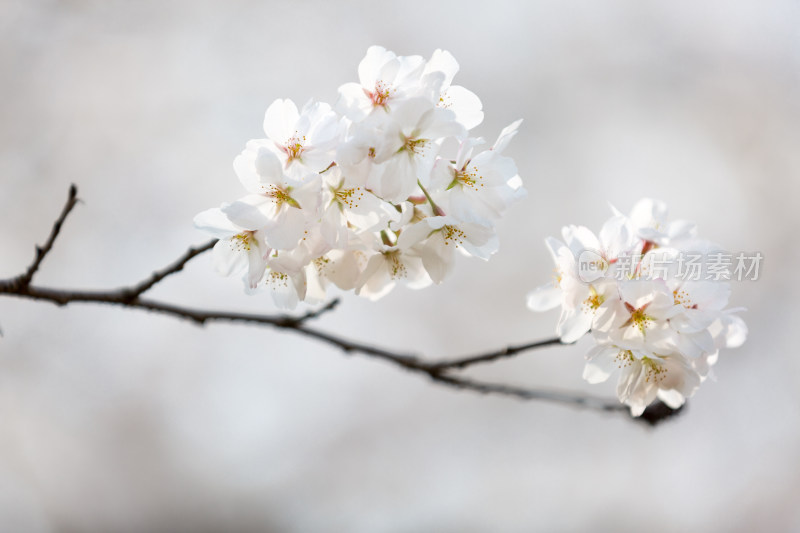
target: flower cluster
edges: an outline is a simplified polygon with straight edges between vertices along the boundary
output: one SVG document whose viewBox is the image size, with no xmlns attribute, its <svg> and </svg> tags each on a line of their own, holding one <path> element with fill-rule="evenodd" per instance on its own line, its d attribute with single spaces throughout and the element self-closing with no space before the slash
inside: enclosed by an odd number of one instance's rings
<svg viewBox="0 0 800 533">
<path fill-rule="evenodd" d="M 224 275 L 243 271 L 246 290 L 270 288 L 277 305 L 291 309 L 300 301 L 321 301 L 331 285 L 374 299 L 382 297 L 401 281 L 414 289 L 442 281 L 452 269 L 456 250 L 486 260 L 498 249 L 494 223 L 511 203 L 525 194 L 513 160 L 503 155 L 521 120 L 505 128 L 491 147 L 482 148 L 483 140 L 468 136 L 468 131 L 483 121 L 482 105 L 475 93 L 451 83 L 459 67 L 452 54 L 438 49 L 427 62 L 420 56 L 403 57 L 373 45 L 358 66 L 358 81 L 341 86 L 335 107 L 313 100 L 300 109 L 290 100 L 277 100 L 267 109 L 264 121 L 265 138 L 249 141 L 233 167 L 248 195 L 195 216 L 195 226 L 220 238 L 213 251 L 216 268 Z"/>
<path fill-rule="evenodd" d="M 747 335 L 746 325 L 735 313 L 740 309 L 727 309 L 731 283 L 711 276 L 703 279 L 688 278 L 680 272 L 681 262 L 675 259 L 687 252 L 700 252 L 710 256 L 719 249 L 713 243 L 697 238 L 695 224 L 680 220 L 668 222 L 666 205 L 646 198 L 637 203 L 628 217 L 616 210 L 597 235 L 582 226 L 567 226 L 562 229 L 563 242 L 550 237 L 546 243 L 556 263 L 555 283 L 534 290 L 528 297 L 528 306 L 537 312 L 561 306 L 557 332 L 563 342 L 574 342 L 590 331 L 596 345 L 588 352 L 583 377 L 590 383 L 605 382 L 615 370 L 619 370 L 617 394 L 620 401 L 629 406 L 633 415 L 638 416 L 657 397 L 672 408 L 678 408 L 710 374 L 720 348 L 741 346 Z M 627 269 L 625 275 L 618 275 L 621 268 Z M 634 270 L 628 271 L 631 261 Z"/>
</svg>

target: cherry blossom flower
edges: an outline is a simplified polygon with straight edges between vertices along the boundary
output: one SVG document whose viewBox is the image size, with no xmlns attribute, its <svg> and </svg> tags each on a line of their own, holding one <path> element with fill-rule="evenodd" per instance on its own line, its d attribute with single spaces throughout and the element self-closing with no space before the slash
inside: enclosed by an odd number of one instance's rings
<svg viewBox="0 0 800 533">
<path fill-rule="evenodd" d="M 412 98 L 399 105 L 392 116 L 392 121 L 387 125 L 383 141 L 375 150 L 374 163 L 383 164 L 382 172 L 371 175 L 366 184 L 378 195 L 390 202 L 404 201 L 415 192 L 418 182 L 427 185 L 441 145 L 441 139 L 449 137 L 459 137 L 465 134 L 464 126 L 455 121 L 455 115 L 450 111 L 436 107 L 428 100 L 421 98 Z"/>
<path fill-rule="evenodd" d="M 403 248 L 417 247 L 424 267 L 428 274 L 435 283 L 441 283 L 452 269 L 455 254 L 458 249 L 465 251 L 469 255 L 486 260 L 497 251 L 498 241 L 493 229 L 489 227 L 469 222 L 462 222 L 450 216 L 427 217 L 405 229 L 401 234 L 398 240 L 398 245 Z"/>
<path fill-rule="evenodd" d="M 474 147 L 482 143 L 481 139 L 468 138 L 462 142 L 454 163 L 441 158 L 437 161 L 432 173 L 430 188 L 439 204 L 447 207 L 448 212 L 461 219 L 487 224 L 500 218 L 511 204 L 525 196 L 526 192 L 521 183 L 513 160 L 502 155 L 502 150 L 516 133 L 522 120 L 515 122 L 503 130 L 494 146 L 473 156 Z"/>
<path fill-rule="evenodd" d="M 429 77 L 431 81 L 425 85 L 432 89 L 439 88 L 438 94 L 433 95 L 434 100 L 438 100 L 437 106 L 453 111 L 457 120 L 469 130 L 479 125 L 483 121 L 484 115 L 480 99 L 471 91 L 463 87 L 451 84 L 459 69 L 459 64 L 448 51 L 437 49 L 432 55 L 431 59 L 427 62 L 423 71 L 423 78 Z M 432 77 L 444 74 L 442 79 Z"/>
<path fill-rule="evenodd" d="M 597 345 L 589 351 L 583 376 L 586 381 L 594 384 L 606 381 L 615 371 L 619 372 L 617 394 L 620 401 L 630 407 L 632 416 L 639 416 L 650 403 L 658 398 L 675 410 L 682 405 L 687 397 L 691 397 L 700 385 L 702 378 L 692 366 L 679 354 L 657 355 L 647 352 L 623 348 L 613 345 Z"/>
<path fill-rule="evenodd" d="M 612 302 L 617 299 L 616 288 L 605 276 L 588 278 L 580 268 L 585 264 L 588 255 L 592 262 L 604 275 L 608 273 L 609 266 L 615 264 L 619 256 L 636 246 L 623 220 L 617 216 L 605 223 L 598 238 L 588 228 L 581 226 L 569 226 L 562 229 L 563 242 L 553 238 L 548 238 L 546 243 L 556 264 L 555 283 L 544 285 L 528 295 L 528 307 L 536 311 L 545 311 L 562 305 L 562 312 L 556 329 L 563 342 L 574 342 L 585 334 L 591 329 L 598 310 L 606 301 Z"/>
<path fill-rule="evenodd" d="M 410 252 L 398 246 L 380 245 L 378 251 L 370 257 L 356 284 L 356 293 L 374 301 L 380 298 L 392 290 L 397 283 L 401 283 L 413 289 L 423 288 L 431 284 L 431 279 L 426 273 L 419 255 Z"/>
<path fill-rule="evenodd" d="M 355 121 L 362 120 L 374 112 L 382 113 L 390 111 L 394 104 L 419 93 L 422 73 L 425 65 L 424 59 L 419 56 L 400 57 L 380 46 L 371 46 L 358 67 L 359 83 L 346 83 L 339 88 L 340 97 L 336 107 L 340 113 Z"/>
<path fill-rule="evenodd" d="M 746 338 L 747 328 L 736 313 L 742 310 L 727 308 L 731 292 L 729 281 L 687 278 L 680 268 L 680 259 L 686 251 L 715 249 L 715 245 L 697 238 L 695 224 L 684 221 L 667 222 L 665 204 L 646 198 L 637 203 L 629 217 L 614 209 L 614 216 L 606 222 L 597 237 L 586 227 L 568 225 L 562 232 L 565 243 L 549 237 L 546 242 L 556 264 L 556 282 L 531 292 L 527 305 L 538 312 L 561 306 L 561 315 L 556 330 L 563 342 L 573 342 L 590 332 L 595 345 L 588 353 L 583 377 L 593 384 L 605 381 L 614 371 L 619 371 L 617 394 L 620 401 L 629 406 L 634 417 L 640 415 L 648 404 L 657 398 L 674 408 L 679 407 L 711 373 L 711 368 L 718 359 L 720 349 L 740 346 Z"/>
<path fill-rule="evenodd" d="M 234 160 L 234 167 L 243 185 L 252 193 L 227 207 L 229 215 L 233 213 L 238 217 L 246 217 L 252 225 L 260 225 L 271 248 L 287 249 L 295 247 L 304 234 L 308 222 L 318 216 L 322 198 L 321 179 L 317 173 L 309 175 L 301 185 L 295 186 L 286 181 L 277 158 L 273 153 L 261 146 L 251 142 L 243 152 Z"/>
<path fill-rule="evenodd" d="M 341 118 L 333 112 L 328 104 L 311 101 L 298 111 L 297 106 L 289 99 L 274 101 L 266 111 L 263 127 L 268 139 L 260 142 L 278 156 L 287 177 L 290 181 L 300 182 L 311 174 L 324 170 L 333 162 L 336 148 L 341 132 Z"/>
<path fill-rule="evenodd" d="M 225 276 L 246 270 L 245 281 L 246 286 L 251 288 L 255 287 L 264 274 L 266 267 L 266 257 L 271 251 L 265 243 L 263 232 L 258 229 L 258 225 L 241 225 L 233 222 L 225 215 L 226 204 L 221 208 L 214 208 L 201 212 L 195 217 L 194 222 L 197 227 L 219 238 L 213 249 L 213 265 L 221 275 Z"/>
<path fill-rule="evenodd" d="M 334 247 L 346 248 L 353 235 L 363 232 L 374 232 L 386 228 L 390 221 L 399 220 L 400 215 L 393 205 L 383 200 L 370 191 L 358 177 L 350 173 L 345 174 L 340 167 L 336 166 L 325 172 L 323 178 L 326 188 L 323 192 L 324 213 L 322 214 L 320 231 L 329 244 Z"/>
<path fill-rule="evenodd" d="M 341 85 L 335 107 L 312 100 L 300 110 L 290 99 L 275 100 L 266 111 L 263 125 L 266 138 L 250 140 L 233 164 L 246 194 L 214 211 L 214 221 L 208 215 L 198 216 L 197 226 L 229 241 L 242 234 L 254 255 L 240 255 L 251 262 L 246 291 L 269 291 L 278 306 L 290 308 L 300 302 L 322 302 L 329 290 L 353 291 L 370 299 L 378 299 L 400 283 L 416 289 L 443 280 L 453 267 L 456 248 L 468 255 L 487 259 L 498 248 L 495 224 L 511 203 L 526 194 L 513 160 L 502 153 L 517 131 L 519 120 L 503 130 L 494 146 L 475 154 L 473 149 L 483 141 L 467 138 L 467 131 L 480 123 L 484 115 L 479 97 L 452 82 L 460 67 L 451 54 L 438 49 L 428 61 L 419 56 L 400 56 L 374 45 L 358 65 L 358 82 Z M 450 164 L 450 149 L 461 146 L 455 167 Z M 222 255 L 220 260 L 244 262 L 238 255 L 232 259 Z"/>
<path fill-rule="evenodd" d="M 680 220 L 668 222 L 668 208 L 664 202 L 648 198 L 644 198 L 635 204 L 627 218 L 639 237 L 647 243 L 652 243 L 662 246 L 669 246 L 680 241 L 692 238 L 696 235 L 696 224 L 685 220 Z M 613 211 L 619 216 L 625 216 L 613 207 Z"/>
</svg>

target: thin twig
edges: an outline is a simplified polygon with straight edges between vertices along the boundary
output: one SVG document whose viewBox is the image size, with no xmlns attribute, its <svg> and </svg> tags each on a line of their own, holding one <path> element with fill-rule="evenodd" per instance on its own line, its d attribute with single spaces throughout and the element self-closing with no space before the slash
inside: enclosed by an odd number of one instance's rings
<svg viewBox="0 0 800 533">
<path fill-rule="evenodd" d="M 335 298 L 322 307 L 318 309 L 309 311 L 299 317 L 293 318 L 300 323 L 302 323 L 308 320 L 317 318 L 322 315 L 326 313 L 335 309 L 341 302 L 340 298 Z"/>
<path fill-rule="evenodd" d="M 615 400 L 576 393 L 566 393 L 561 391 L 537 390 L 501 384 L 495 384 L 475 381 L 462 377 L 455 377 L 448 375 L 441 374 L 432 378 L 436 381 L 451 385 L 457 388 L 466 389 L 486 394 L 496 394 L 515 397 L 525 400 L 540 400 L 568 404 L 578 407 L 610 412 L 627 412 L 627 408 Z"/>
<path fill-rule="evenodd" d="M 475 364 L 483 363 L 513 356 L 521 352 L 543 347 L 555 345 L 566 345 L 571 343 L 563 343 L 559 337 L 552 338 L 516 346 L 509 346 L 499 350 L 472 356 L 451 360 L 445 360 L 434 365 L 437 368 L 442 370 L 449 369 L 462 369 Z"/>
<path fill-rule="evenodd" d="M 156 271 L 148 278 L 128 289 L 128 298 L 135 299 L 168 276 L 181 271 L 186 264 L 193 258 L 214 247 L 219 239 L 213 239 L 204 244 L 196 247 L 191 247 L 180 257 L 175 261 L 163 269 Z"/>
<path fill-rule="evenodd" d="M 398 352 L 353 341 L 307 326 L 306 322 L 333 310 L 340 303 L 337 298 L 322 307 L 299 316 L 253 314 L 188 308 L 140 297 L 147 291 L 167 277 L 182 270 L 191 259 L 211 249 L 215 245 L 216 239 L 189 249 L 172 263 L 138 283 L 127 287 L 103 291 L 73 291 L 33 286 L 31 282 L 42 261 L 52 247 L 64 221 L 77 202 L 77 190 L 73 184 L 64 208 L 56 221 L 45 245 L 37 250 L 36 258 L 25 273 L 15 278 L 0 280 L 0 294 L 34 300 L 47 301 L 61 306 L 77 302 L 102 303 L 163 314 L 187 320 L 199 325 L 220 321 L 265 325 L 289 330 L 336 347 L 346 353 L 355 352 L 386 361 L 404 369 L 427 376 L 436 383 L 459 389 L 486 394 L 496 394 L 528 400 L 542 400 L 607 412 L 628 413 L 627 408 L 614 400 L 599 398 L 579 393 L 526 388 L 478 381 L 453 374 L 455 370 L 512 356 L 524 351 L 563 343 L 556 338 L 503 348 L 492 352 L 449 360 L 443 359 L 431 362 L 414 354 Z M 640 421 L 653 425 L 674 415 L 677 411 L 657 402 L 646 410 Z"/>
<path fill-rule="evenodd" d="M 36 246 L 36 253 L 33 261 L 23 274 L 16 278 L 15 282 L 21 286 L 25 286 L 29 285 L 44 259 L 51 250 L 65 220 L 77 203 L 77 187 L 71 183 L 69 190 L 67 200 L 59 216 L 54 223 L 49 236 L 47 240 L 43 246 Z"/>
</svg>

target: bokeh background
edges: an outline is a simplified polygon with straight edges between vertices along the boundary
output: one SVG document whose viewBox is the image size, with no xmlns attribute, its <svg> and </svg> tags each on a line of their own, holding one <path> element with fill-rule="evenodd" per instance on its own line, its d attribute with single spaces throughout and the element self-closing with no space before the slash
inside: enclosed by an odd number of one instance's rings
<svg viewBox="0 0 800 533">
<path fill-rule="evenodd" d="M 489 263 L 463 258 L 446 284 L 417 292 L 400 289 L 376 304 L 346 295 L 340 309 L 316 322 L 320 328 L 356 339 L 434 356 L 454 356 L 552 336 L 557 314 L 535 315 L 525 309 L 525 292 L 550 279 L 552 266 L 542 240 L 570 222 L 597 228 L 609 214 L 608 201 L 626 211 L 642 195 L 668 201 L 674 217 L 696 219 L 703 235 L 734 250 L 763 252 L 761 280 L 735 284 L 732 305 L 748 307 L 749 341 L 740 349 L 723 352 L 716 370 L 718 381 L 704 384 L 682 416 L 651 431 L 617 416 L 454 391 L 363 356 L 350 356 L 290 333 L 244 326 L 212 325 L 204 329 L 174 319 L 94 305 L 56 306 L 0 297 L 0 530 L 13 532 L 264 531 L 707 531 L 800 530 L 800 368 L 797 345 L 800 200 L 800 4 L 791 1 L 645 2 L 634 1 L 352 2 L 1 0 L 0 13 L 0 278 L 18 274 L 47 234 L 72 181 L 79 185 L 82 202 L 37 278 L 41 284 L 74 288 L 115 287 L 140 279 L 204 238 L 190 224 L 195 213 L 241 195 L 231 162 L 249 138 L 260 137 L 263 112 L 275 98 L 335 100 L 338 85 L 353 80 L 367 46 L 378 43 L 403 55 L 429 55 L 437 48 L 449 49 L 462 64 L 456 82 L 473 90 L 483 101 L 487 120 L 474 131 L 490 139 L 517 117 L 526 121 L 507 153 L 515 158 L 530 195 L 499 224 L 501 250 Z M 586 344 L 535 352 L 469 372 L 482 378 L 530 386 L 548 386 L 613 395 L 613 383 L 588 388 L 580 378 Z M 272 313 L 270 297 L 245 297 L 238 279 L 218 279 L 205 256 L 152 293 L 175 303 Z"/>
</svg>

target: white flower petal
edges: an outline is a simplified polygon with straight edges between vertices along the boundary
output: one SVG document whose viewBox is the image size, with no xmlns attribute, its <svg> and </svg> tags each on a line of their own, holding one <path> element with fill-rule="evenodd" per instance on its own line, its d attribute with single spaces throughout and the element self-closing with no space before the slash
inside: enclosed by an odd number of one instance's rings
<svg viewBox="0 0 800 533">
<path fill-rule="evenodd" d="M 587 333 L 591 329 L 592 323 L 592 315 L 579 309 L 567 315 L 564 321 L 558 325 L 557 332 L 563 343 L 570 343 L 575 342 Z"/>
<path fill-rule="evenodd" d="M 295 134 L 299 115 L 297 107 L 291 99 L 278 99 L 273 102 L 266 111 L 263 126 L 265 132 L 268 138 L 279 145 L 283 145 Z"/>
<path fill-rule="evenodd" d="M 446 105 L 446 109 L 450 110 L 454 113 L 456 121 L 463 125 L 468 130 L 472 129 L 482 123 L 484 116 L 480 99 L 472 92 L 460 86 L 451 86 L 444 91 L 442 98 Z"/>
<path fill-rule="evenodd" d="M 528 294 L 527 299 L 527 307 L 534 311 L 541 312 L 553 309 L 561 304 L 562 298 L 562 290 L 551 283 L 541 286 Z"/>
<path fill-rule="evenodd" d="M 247 259 L 246 254 L 241 252 L 230 239 L 220 239 L 213 248 L 212 257 L 213 266 L 218 273 L 223 276 L 228 276 L 235 272 L 243 271 L 247 264 Z"/>
<path fill-rule="evenodd" d="M 226 238 L 232 235 L 240 232 L 243 228 L 233 223 L 220 208 L 211 208 L 196 215 L 193 221 L 195 226 L 199 229 L 208 233 L 218 238 Z"/>
<path fill-rule="evenodd" d="M 266 237 L 266 242 L 269 247 L 280 250 L 286 250 L 294 248 L 298 243 L 304 234 L 306 220 L 302 210 L 292 207 L 287 207 L 282 211 L 277 224 L 264 229 L 264 233 Z"/>
<path fill-rule="evenodd" d="M 596 346 L 587 353 L 587 362 L 584 369 L 582 378 L 589 383 L 594 384 L 605 382 L 617 368 L 616 357 L 620 349 L 604 346 Z"/>
</svg>

